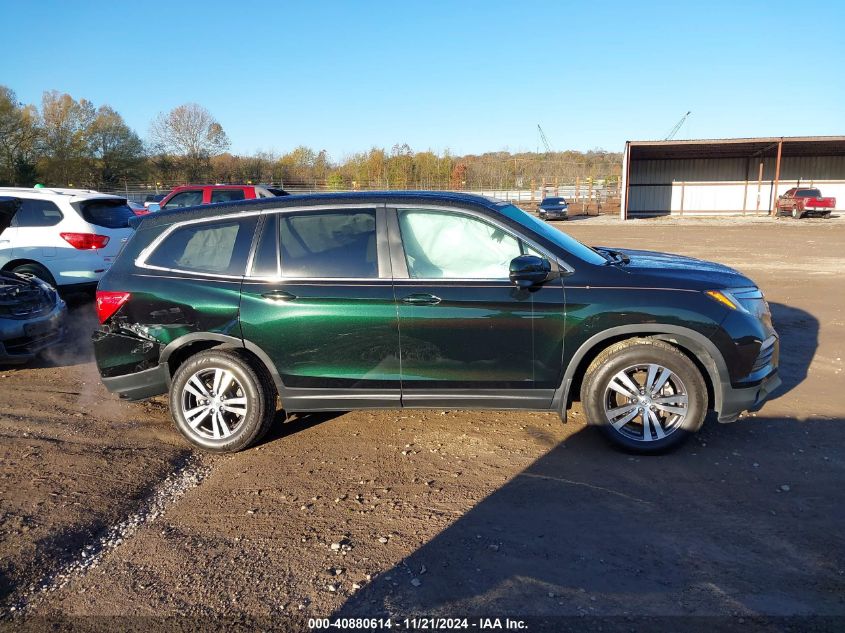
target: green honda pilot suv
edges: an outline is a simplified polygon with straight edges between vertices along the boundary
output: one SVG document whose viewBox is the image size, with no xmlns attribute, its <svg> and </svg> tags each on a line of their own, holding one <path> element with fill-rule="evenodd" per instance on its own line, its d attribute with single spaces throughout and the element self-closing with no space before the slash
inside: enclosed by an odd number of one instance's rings
<svg viewBox="0 0 845 633">
<path fill-rule="evenodd" d="M 411 407 L 540 410 L 565 414 L 574 400 L 580 400 L 588 421 L 625 449 L 644 452 L 664 451 L 699 429 L 710 409 L 721 423 L 735 420 L 742 411 L 757 407 L 778 384 L 778 338 L 761 292 L 748 277 L 721 265 L 662 253 L 586 246 L 508 203 L 471 195 L 425 192 L 378 192 L 295 196 L 187 208 L 139 217 L 136 231 L 99 285 L 96 303 L 101 326 L 93 337 L 98 368 L 107 389 L 131 401 L 167 393 L 175 426 L 190 442 L 208 451 L 236 451 L 256 443 L 272 423 L 279 405 L 289 412 Z"/>
</svg>

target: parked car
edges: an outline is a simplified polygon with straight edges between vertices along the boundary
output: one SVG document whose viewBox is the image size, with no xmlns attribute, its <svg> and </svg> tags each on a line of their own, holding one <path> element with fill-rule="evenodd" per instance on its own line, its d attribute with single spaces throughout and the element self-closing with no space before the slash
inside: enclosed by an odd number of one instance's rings
<svg viewBox="0 0 845 633">
<path fill-rule="evenodd" d="M 150 210 L 168 210 L 199 205 L 250 199 L 275 197 L 288 194 L 277 187 L 272 190 L 265 186 L 257 185 L 187 185 L 174 188 L 160 203 L 158 209 L 151 206 Z"/>
<path fill-rule="evenodd" d="M 60 342 L 65 332 L 66 306 L 54 288 L 43 281 L 29 274 L 0 271 L 0 365 L 25 363 L 45 349 Z M 20 200 L 0 195 L 0 233 L 7 228 L 20 206 Z"/>
<path fill-rule="evenodd" d="M 749 278 L 723 265 L 656 252 L 591 248 L 508 203 L 466 194 L 425 192 L 298 195 L 145 216 L 117 261 L 101 281 L 96 302 L 101 328 L 92 336 L 98 369 L 108 390 L 130 400 L 168 393 L 174 424 L 191 443 L 210 451 L 235 451 L 253 445 L 271 425 L 279 396 L 285 410 L 293 412 L 407 407 L 548 410 L 564 415 L 573 400 L 581 399 L 588 421 L 600 427 L 612 441 L 632 451 L 653 452 L 673 446 L 701 427 L 708 409 L 714 409 L 721 423 L 734 421 L 742 411 L 757 407 L 778 384 L 778 338 L 762 293 Z"/>
<path fill-rule="evenodd" d="M 798 219 L 805 216 L 814 215 L 820 215 L 824 217 L 829 217 L 836 206 L 836 199 L 832 197 L 823 197 L 819 189 L 815 188 L 791 188 L 777 199 L 777 214 L 787 213 L 791 214 L 793 218 Z"/>
<path fill-rule="evenodd" d="M 559 219 L 564 220 L 568 218 L 568 204 L 564 197 L 547 197 L 542 200 L 538 207 L 538 214 L 540 218 L 545 220 L 550 219 Z"/>
<path fill-rule="evenodd" d="M 94 289 L 99 280 L 114 260 L 121 247 L 132 233 L 128 222 L 134 215 L 125 198 L 89 190 L 46 188 L 0 188 L 0 195 L 12 196 L 20 200 L 20 208 L 0 236 L 0 270 L 32 274 L 62 291 Z"/>
<path fill-rule="evenodd" d="M 145 215 L 150 212 L 147 207 L 140 203 L 132 201 L 127 201 L 127 204 L 132 211 L 136 215 Z"/>
<path fill-rule="evenodd" d="M 148 194 L 145 198 L 143 204 L 144 208 L 149 208 L 150 205 L 155 204 L 159 204 L 167 195 L 167 193 L 162 193 L 160 194 Z"/>
</svg>

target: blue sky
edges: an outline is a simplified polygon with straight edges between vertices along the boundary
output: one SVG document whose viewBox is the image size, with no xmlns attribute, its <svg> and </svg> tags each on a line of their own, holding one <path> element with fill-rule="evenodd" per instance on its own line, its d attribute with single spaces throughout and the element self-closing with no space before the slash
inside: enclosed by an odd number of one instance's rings
<svg viewBox="0 0 845 633">
<path fill-rule="evenodd" d="M 38 102 L 44 90 L 54 89 L 116 108 L 143 138 L 155 114 L 191 100 L 206 106 L 224 126 L 236 154 L 268 149 L 283 153 L 300 144 L 327 150 L 334 159 L 375 146 L 406 142 L 415 150 L 450 150 L 458 154 L 500 150 L 537 150 L 537 123 L 542 124 L 553 150 L 602 148 L 619 152 L 627 139 L 662 139 L 687 109 L 693 113 L 677 138 L 845 134 L 845 57 L 840 30 L 845 21 L 844 2 L 613 2 L 379 1 L 241 2 L 0 0 L 0 24 L 4 24 L 0 83 L 10 86 L 24 103 Z"/>
</svg>

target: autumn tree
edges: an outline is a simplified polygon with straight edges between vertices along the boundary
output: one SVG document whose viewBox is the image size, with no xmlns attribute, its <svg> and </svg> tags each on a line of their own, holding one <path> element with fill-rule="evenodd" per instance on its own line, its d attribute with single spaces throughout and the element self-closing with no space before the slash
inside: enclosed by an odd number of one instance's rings
<svg viewBox="0 0 845 633">
<path fill-rule="evenodd" d="M 150 129 L 150 137 L 153 147 L 161 154 L 170 154 L 179 158 L 182 162 L 186 179 L 193 181 L 200 179 L 209 172 L 209 159 L 223 152 L 230 146 L 229 140 L 221 125 L 205 107 L 195 103 L 188 103 L 175 108 L 168 113 L 160 113 L 153 122 Z"/>
<path fill-rule="evenodd" d="M 35 172 L 36 145 L 39 137 L 38 116 L 37 110 L 32 106 L 26 106 L 18 102 L 15 94 L 10 88 L 0 85 L 0 184 L 29 186 L 35 183 Z"/>
<path fill-rule="evenodd" d="M 66 186 L 86 183 L 90 172 L 88 160 L 90 156 L 87 138 L 87 131 L 96 117 L 96 111 L 93 104 L 85 98 L 77 101 L 68 94 L 55 91 L 48 91 L 43 94 L 41 109 L 41 148 L 42 156 L 38 170 L 43 174 L 46 181 Z"/>
</svg>

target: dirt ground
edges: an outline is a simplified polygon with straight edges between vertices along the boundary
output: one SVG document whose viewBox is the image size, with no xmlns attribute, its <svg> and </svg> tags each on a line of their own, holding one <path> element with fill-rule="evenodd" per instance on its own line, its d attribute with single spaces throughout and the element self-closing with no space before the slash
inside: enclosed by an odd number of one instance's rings
<svg viewBox="0 0 845 633">
<path fill-rule="evenodd" d="M 842 360 L 845 355 L 845 221 L 639 220 L 624 224 L 604 218 L 584 218 L 556 224 L 586 243 L 663 250 L 721 261 L 746 273 L 765 290 L 780 335 L 783 385 L 761 412 L 726 426 L 709 419 L 699 436 L 669 455 L 637 458 L 610 448 L 575 407 L 564 426 L 554 414 L 417 410 L 281 417 L 263 445 L 233 456 L 200 455 L 189 450 L 171 427 L 165 402 L 122 403 L 107 393 L 98 380 L 86 337 L 95 324 L 91 303 L 77 300 L 72 311 L 74 335 L 63 349 L 33 367 L 0 369 L 0 628 L 75 629 L 305 628 L 311 617 L 394 617 L 400 621 L 415 615 L 469 618 L 523 618 L 530 630 L 773 630 L 843 630 L 845 619 L 845 389 Z"/>
</svg>

